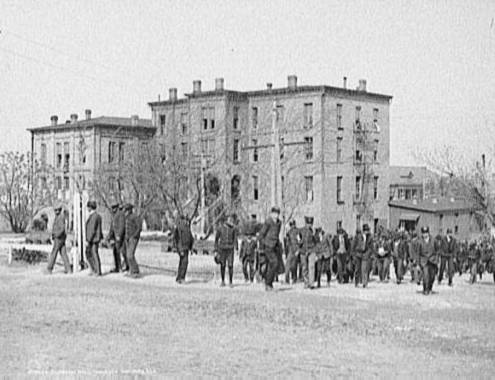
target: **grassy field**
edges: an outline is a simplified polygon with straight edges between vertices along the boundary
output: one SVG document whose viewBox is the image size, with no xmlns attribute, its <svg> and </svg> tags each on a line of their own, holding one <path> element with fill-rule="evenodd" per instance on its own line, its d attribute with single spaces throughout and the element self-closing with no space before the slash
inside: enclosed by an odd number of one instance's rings
<svg viewBox="0 0 495 380">
<path fill-rule="evenodd" d="M 331 377 L 404 378 L 493 378 L 495 361 L 495 287 L 491 276 L 474 285 L 467 284 L 467 276 L 455 277 L 453 288 L 443 285 L 434 287 L 435 294 L 425 297 L 420 292 L 420 287 L 409 282 L 403 284 L 371 282 L 368 289 L 336 284 L 317 290 L 304 290 L 300 284 L 293 287 L 276 283 L 277 292 L 265 293 L 261 284 L 243 284 L 237 265 L 234 289 L 220 288 L 212 256 L 192 256 L 187 285 L 180 286 L 174 283 L 174 269 L 178 261 L 176 255 L 162 252 L 156 242 L 141 245 L 137 256 L 144 274 L 143 279 L 133 280 L 118 274 L 107 274 L 99 278 L 90 277 L 85 271 L 69 275 L 63 275 L 59 265 L 53 275 L 43 275 L 42 266 L 6 265 L 5 254 L 0 255 L 0 375 L 68 376 L 105 375 L 133 378 L 137 376 L 160 375 L 171 377 L 327 378 Z M 110 255 L 106 251 L 102 253 L 105 272 L 111 267 Z"/>
</svg>

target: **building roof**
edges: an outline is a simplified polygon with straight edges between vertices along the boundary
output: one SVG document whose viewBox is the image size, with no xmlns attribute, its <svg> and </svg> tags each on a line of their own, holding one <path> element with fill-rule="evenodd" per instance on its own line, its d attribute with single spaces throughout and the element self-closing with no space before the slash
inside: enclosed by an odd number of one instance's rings
<svg viewBox="0 0 495 380">
<path fill-rule="evenodd" d="M 465 199 L 445 198 L 432 198 L 418 201 L 404 200 L 395 200 L 389 201 L 389 207 L 393 207 L 408 210 L 412 210 L 430 213 L 464 211 L 470 211 L 475 209 L 475 205 Z"/>
<path fill-rule="evenodd" d="M 28 128 L 28 131 L 41 131 L 58 130 L 66 128 L 92 127 L 97 126 L 119 127 L 140 128 L 146 129 L 155 130 L 156 128 L 152 126 L 152 123 L 150 119 L 145 119 L 137 118 L 137 125 L 133 125 L 132 118 L 126 117 L 101 116 L 95 118 L 80 120 L 74 123 L 69 122 L 63 123 L 59 123 L 53 127 L 52 125 L 30 128 Z"/>
<path fill-rule="evenodd" d="M 388 101 L 392 100 L 392 96 L 388 95 L 370 92 L 323 85 L 306 85 L 304 86 L 298 86 L 294 89 L 287 87 L 266 89 L 250 91 L 217 90 L 207 91 L 202 91 L 198 93 L 189 93 L 185 94 L 186 98 L 196 98 L 220 96 L 234 96 L 242 98 L 258 97 L 278 95 L 297 94 L 311 92 L 316 92 L 332 94 L 337 94 L 345 96 L 355 96 L 368 97 Z M 149 102 L 148 105 L 153 106 L 166 105 L 183 102 L 185 98 L 181 98 L 174 101 L 169 100 Z"/>
<path fill-rule="evenodd" d="M 423 166 L 390 166 L 389 177 L 390 185 L 395 185 L 404 184 L 411 185 L 415 184 L 422 185 L 427 178 L 427 168 Z"/>
</svg>

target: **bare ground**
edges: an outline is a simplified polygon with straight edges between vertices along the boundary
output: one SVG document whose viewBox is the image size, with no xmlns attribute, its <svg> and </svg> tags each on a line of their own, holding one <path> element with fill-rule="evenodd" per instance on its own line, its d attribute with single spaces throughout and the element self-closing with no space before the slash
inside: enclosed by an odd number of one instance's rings
<svg viewBox="0 0 495 380">
<path fill-rule="evenodd" d="M 102 375 L 124 377 L 163 375 L 168 377 L 317 378 L 339 377 L 422 378 L 493 378 L 495 361 L 495 287 L 491 275 L 476 285 L 467 284 L 467 276 L 455 278 L 454 287 L 434 286 L 435 294 L 424 297 L 417 286 L 408 282 L 401 285 L 372 282 L 367 290 L 333 282 L 330 287 L 312 291 L 277 284 L 275 293 L 265 293 L 261 284 L 242 284 L 237 266 L 236 287 L 220 289 L 211 257 L 193 256 L 190 262 L 191 274 L 186 285 L 176 285 L 172 273 L 177 261 L 175 254 L 160 253 L 156 246 L 143 244 L 138 254 L 145 276 L 136 281 L 119 274 L 108 274 L 100 278 L 89 277 L 85 271 L 66 277 L 59 268 L 52 276 L 42 275 L 42 266 L 6 265 L 4 256 L 0 256 L 0 375 L 73 376 Z M 103 253 L 104 268 L 109 269 L 108 255 Z"/>
</svg>

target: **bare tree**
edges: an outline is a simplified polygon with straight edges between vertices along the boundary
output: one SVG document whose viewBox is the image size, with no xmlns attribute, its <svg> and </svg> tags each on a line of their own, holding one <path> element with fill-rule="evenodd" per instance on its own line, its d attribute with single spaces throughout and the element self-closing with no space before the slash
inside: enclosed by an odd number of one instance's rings
<svg viewBox="0 0 495 380">
<path fill-rule="evenodd" d="M 0 216 L 7 220 L 11 227 L 13 232 L 19 233 L 25 231 L 33 217 L 41 208 L 52 205 L 56 198 L 55 190 L 53 182 L 52 169 L 48 167 L 32 157 L 31 153 L 8 152 L 0 155 L 0 184 L 1 188 L 0 197 Z"/>
</svg>

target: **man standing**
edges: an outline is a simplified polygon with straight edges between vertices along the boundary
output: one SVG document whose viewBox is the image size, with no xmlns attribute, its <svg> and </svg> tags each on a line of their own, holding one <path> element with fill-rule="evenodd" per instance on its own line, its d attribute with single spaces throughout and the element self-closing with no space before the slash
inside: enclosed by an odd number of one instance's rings
<svg viewBox="0 0 495 380">
<path fill-rule="evenodd" d="M 344 228 L 339 227 L 336 234 L 333 239 L 332 244 L 336 259 L 337 263 L 337 275 L 338 283 L 341 284 L 344 282 L 344 271 L 346 267 L 349 245 L 349 240 L 347 234 L 343 229 Z"/>
<path fill-rule="evenodd" d="M 221 287 L 225 286 L 225 268 L 228 264 L 229 278 L 229 286 L 233 288 L 233 275 L 234 253 L 238 250 L 237 231 L 234 225 L 234 216 L 230 214 L 225 222 L 218 226 L 215 238 L 215 250 L 218 254 L 221 274 Z"/>
<path fill-rule="evenodd" d="M 305 288 L 314 288 L 315 284 L 315 279 L 316 269 L 315 267 L 317 258 L 316 255 L 316 238 L 314 232 L 312 228 L 313 224 L 313 217 L 305 216 L 305 225 L 300 231 L 301 246 L 300 257 L 301 264 L 305 286 Z"/>
<path fill-rule="evenodd" d="M 368 286 L 369 270 L 369 264 L 373 251 L 373 239 L 368 224 L 363 224 L 363 231 L 357 230 L 356 235 L 354 238 L 352 250 L 354 258 L 354 276 L 355 286 L 357 287 L 360 281 L 364 289 Z"/>
<path fill-rule="evenodd" d="M 72 271 L 71 267 L 66 251 L 66 223 L 65 216 L 62 212 L 62 205 L 57 205 L 54 210 L 55 212 L 55 217 L 52 229 L 53 248 L 50 256 L 48 261 L 47 272 L 49 274 L 51 274 L 56 261 L 57 254 L 60 252 L 64 265 L 65 270 L 63 271 L 66 273 L 71 273 Z"/>
<path fill-rule="evenodd" d="M 254 267 L 256 251 L 257 241 L 256 243 L 255 233 L 254 229 L 248 228 L 243 239 L 242 239 L 239 258 L 241 260 L 244 277 L 246 282 L 253 282 L 254 278 L 255 269 Z"/>
<path fill-rule="evenodd" d="M 404 263 L 407 259 L 408 255 L 408 249 L 409 245 L 408 243 L 407 232 L 403 232 L 401 233 L 397 233 L 395 240 L 393 244 L 393 259 L 396 279 L 396 283 L 399 284 L 402 282 L 404 275 L 405 269 L 404 271 L 405 266 Z"/>
<path fill-rule="evenodd" d="M 103 239 L 102 226 L 102 220 L 100 215 L 96 211 L 97 206 L 95 201 L 90 200 L 87 204 L 88 212 L 88 218 L 86 222 L 86 239 L 87 243 L 86 252 L 86 257 L 90 267 L 91 273 L 89 274 L 94 275 L 101 276 L 101 266 L 100 259 L 98 251 L 99 243 Z"/>
<path fill-rule="evenodd" d="M 296 221 L 292 220 L 289 224 L 289 230 L 286 235 L 286 240 L 285 238 L 287 254 L 285 272 L 285 282 L 287 283 L 294 284 L 297 279 L 297 257 L 299 250 L 299 230 L 296 225 Z"/>
<path fill-rule="evenodd" d="M 422 236 L 417 246 L 419 261 L 422 270 L 423 276 L 423 294 L 428 295 L 432 292 L 432 288 L 435 277 L 436 270 L 437 266 L 437 259 L 433 240 L 430 235 L 428 227 L 422 227 L 421 230 Z"/>
<path fill-rule="evenodd" d="M 128 263 L 125 250 L 125 215 L 123 210 L 119 207 L 119 203 L 117 201 L 111 205 L 112 212 L 112 216 L 109 233 L 107 239 L 112 243 L 114 262 L 114 268 L 109 272 L 113 273 L 117 273 L 122 270 L 123 272 L 128 271 Z M 121 264 L 123 259 L 124 264 L 122 268 Z"/>
<path fill-rule="evenodd" d="M 273 282 L 275 278 L 279 262 L 277 250 L 279 249 L 280 245 L 279 237 L 281 228 L 281 222 L 279 218 L 280 210 L 278 207 L 272 207 L 270 215 L 266 220 L 261 230 L 260 230 L 258 238 L 264 250 L 265 258 L 267 265 L 265 277 L 265 287 L 266 291 L 273 291 Z"/>
<path fill-rule="evenodd" d="M 440 284 L 442 280 L 445 269 L 447 266 L 448 285 L 452 287 L 452 282 L 454 271 L 454 259 L 457 255 L 458 248 L 456 239 L 452 235 L 452 231 L 449 227 L 447 230 L 447 235 L 444 240 L 444 248 L 441 255 L 440 260 L 440 264 L 438 280 L 438 284 Z"/>
<path fill-rule="evenodd" d="M 191 231 L 190 224 L 186 217 L 182 215 L 177 217 L 178 214 L 176 212 L 176 224 L 174 230 L 173 238 L 175 247 L 179 255 L 179 260 L 178 271 L 176 281 L 179 284 L 184 284 L 188 265 L 188 259 L 189 253 L 192 249 L 194 243 L 194 239 Z"/>
<path fill-rule="evenodd" d="M 126 204 L 124 208 L 125 212 L 125 236 L 127 261 L 129 266 L 129 277 L 134 278 L 139 278 L 139 267 L 135 257 L 135 253 L 140 237 L 142 226 L 142 221 L 140 217 L 133 212 L 133 204 Z"/>
</svg>

